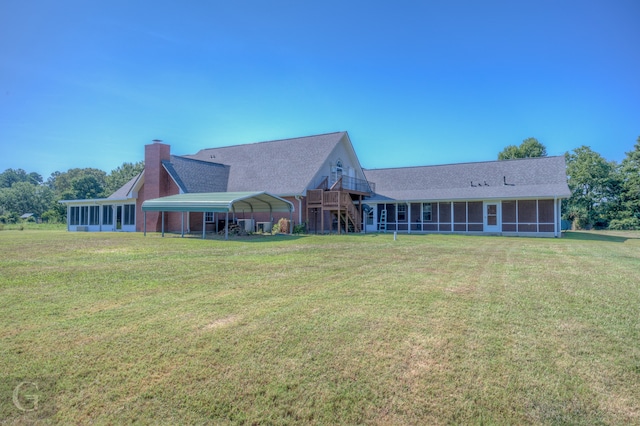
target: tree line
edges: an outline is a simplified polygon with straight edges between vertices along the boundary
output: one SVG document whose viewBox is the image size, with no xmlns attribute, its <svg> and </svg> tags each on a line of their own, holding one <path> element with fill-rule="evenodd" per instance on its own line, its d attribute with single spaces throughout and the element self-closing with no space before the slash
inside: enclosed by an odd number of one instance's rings
<svg viewBox="0 0 640 426">
<path fill-rule="evenodd" d="M 126 162 L 109 173 L 96 168 L 74 168 L 64 172 L 55 171 L 45 182 L 41 175 L 35 172 L 27 172 L 22 169 L 8 169 L 0 174 L 0 223 L 16 223 L 23 214 L 31 213 L 36 218 L 46 222 L 57 223 L 66 221 L 66 207 L 58 202 L 62 200 L 104 198 L 110 195 L 143 170 L 144 166 L 143 161 L 135 163 Z"/>
<path fill-rule="evenodd" d="M 587 146 L 581 146 L 565 154 L 567 169 L 567 180 L 572 196 L 563 202 L 563 219 L 570 220 L 577 229 L 591 229 L 640 230 L 640 138 L 639 136 L 633 149 L 627 153 L 622 162 L 609 161 Z M 498 160 L 547 156 L 546 147 L 535 138 L 527 138 L 518 146 L 510 145 L 498 154 Z"/>
</svg>

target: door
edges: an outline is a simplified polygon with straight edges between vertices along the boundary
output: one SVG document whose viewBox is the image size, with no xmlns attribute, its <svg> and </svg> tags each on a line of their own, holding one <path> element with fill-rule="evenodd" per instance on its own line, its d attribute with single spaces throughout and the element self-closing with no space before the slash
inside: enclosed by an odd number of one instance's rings
<svg viewBox="0 0 640 426">
<path fill-rule="evenodd" d="M 367 211 L 363 211 L 364 219 L 365 232 L 376 232 L 377 230 L 376 219 L 376 213 L 377 209 L 374 207 L 375 208 L 371 208 Z"/>
<path fill-rule="evenodd" d="M 484 202 L 484 232 L 501 232 L 501 228 L 500 221 L 501 223 L 500 212 L 500 203 L 492 202 Z"/>
<path fill-rule="evenodd" d="M 119 205 L 117 207 L 116 205 L 116 210 L 115 227 L 116 231 L 118 231 L 122 230 L 122 218 L 123 206 Z"/>
</svg>

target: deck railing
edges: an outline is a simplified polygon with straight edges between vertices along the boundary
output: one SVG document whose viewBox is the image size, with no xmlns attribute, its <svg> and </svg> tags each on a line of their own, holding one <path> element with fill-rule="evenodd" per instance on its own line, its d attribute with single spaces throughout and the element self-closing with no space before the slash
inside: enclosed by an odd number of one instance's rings
<svg viewBox="0 0 640 426">
<path fill-rule="evenodd" d="M 317 180 L 315 187 L 317 188 L 341 190 L 348 190 L 371 194 L 375 192 L 375 183 L 365 180 L 343 175 L 337 179 L 332 179 L 328 176 L 323 176 Z"/>
</svg>

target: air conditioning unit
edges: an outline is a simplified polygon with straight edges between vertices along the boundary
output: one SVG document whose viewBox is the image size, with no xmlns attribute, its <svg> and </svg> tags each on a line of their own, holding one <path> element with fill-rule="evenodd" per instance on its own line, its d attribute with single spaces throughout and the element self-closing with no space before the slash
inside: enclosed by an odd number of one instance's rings
<svg viewBox="0 0 640 426">
<path fill-rule="evenodd" d="M 257 225 L 257 232 L 267 233 L 271 233 L 273 227 L 272 222 L 268 221 L 270 222 L 258 222 Z"/>
<path fill-rule="evenodd" d="M 239 226 L 247 232 L 254 232 L 255 230 L 255 224 L 254 219 L 238 219 L 237 221 Z"/>
</svg>

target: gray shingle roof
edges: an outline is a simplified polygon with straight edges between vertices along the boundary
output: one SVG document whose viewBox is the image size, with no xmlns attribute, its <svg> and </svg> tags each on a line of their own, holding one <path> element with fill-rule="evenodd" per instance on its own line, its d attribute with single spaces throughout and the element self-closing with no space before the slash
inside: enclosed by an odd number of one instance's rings
<svg viewBox="0 0 640 426">
<path fill-rule="evenodd" d="M 142 172 L 131 179 L 121 187 L 108 197 L 108 199 L 116 199 L 118 200 L 127 199 L 130 192 L 142 173 Z"/>
<path fill-rule="evenodd" d="M 229 166 L 212 162 L 208 162 L 180 156 L 171 156 L 171 161 L 162 161 L 165 168 L 184 193 L 191 193 L 226 192 L 229 174 Z"/>
<path fill-rule="evenodd" d="M 184 157 L 203 161 L 219 163 L 230 166 L 227 191 L 265 191 L 273 194 L 284 195 L 292 195 L 303 194 L 307 188 L 311 185 L 316 174 L 339 142 L 348 135 L 345 131 L 320 135 L 216 148 L 204 149 L 195 154 Z"/>
<path fill-rule="evenodd" d="M 570 197 L 566 176 L 566 166 L 564 156 L 512 160 L 416 167 L 364 170 L 367 180 L 376 183 L 376 194 L 366 200 L 372 201 L 392 200 L 447 200 L 540 197 Z"/>
</svg>

